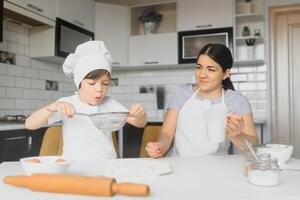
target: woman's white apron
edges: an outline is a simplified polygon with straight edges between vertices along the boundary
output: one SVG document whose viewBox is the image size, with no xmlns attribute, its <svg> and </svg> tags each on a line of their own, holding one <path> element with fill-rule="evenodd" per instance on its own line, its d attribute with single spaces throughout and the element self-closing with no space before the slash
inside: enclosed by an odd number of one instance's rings
<svg viewBox="0 0 300 200">
<path fill-rule="evenodd" d="M 217 142 L 211 142 L 209 139 L 208 134 L 215 134 L 213 133 L 209 133 L 207 129 L 206 123 L 208 119 L 205 118 L 205 113 L 210 111 L 225 112 L 227 113 L 227 109 L 224 100 L 224 91 L 222 91 L 222 99 L 221 103 L 213 104 L 208 99 L 201 100 L 196 98 L 197 93 L 199 92 L 200 88 L 192 95 L 192 97 L 188 99 L 180 110 L 177 122 L 177 126 L 175 134 L 174 143 L 173 149 L 170 152 L 170 156 L 197 156 L 214 154 L 218 152 L 219 147 L 224 146 Z"/>
</svg>

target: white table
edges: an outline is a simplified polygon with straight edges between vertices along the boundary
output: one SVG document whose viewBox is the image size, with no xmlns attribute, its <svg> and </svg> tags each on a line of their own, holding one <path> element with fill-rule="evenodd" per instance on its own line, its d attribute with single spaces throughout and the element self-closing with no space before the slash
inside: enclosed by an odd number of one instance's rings
<svg viewBox="0 0 300 200">
<path fill-rule="evenodd" d="M 135 180 L 127 180 L 149 184 L 151 191 L 150 197 L 142 197 L 143 199 L 168 200 L 175 199 L 182 200 L 199 199 L 208 200 L 212 199 L 229 200 L 256 199 L 267 200 L 269 199 L 300 200 L 300 171 L 281 171 L 281 182 L 279 186 L 273 187 L 260 187 L 249 184 L 243 174 L 243 157 L 234 155 L 236 156 L 219 156 L 197 157 L 173 158 L 163 158 L 161 160 L 169 163 L 174 171 L 170 174 L 148 178 L 135 178 Z M 13 199 L 44 200 L 63 199 L 61 200 L 78 199 L 111 199 L 110 197 L 99 197 L 49 193 L 33 192 L 25 188 L 20 188 L 4 184 L 0 182 L 0 198 L 7 200 Z M 18 162 L 5 162 L 0 165 L 0 178 L 1 180 L 8 175 L 15 175 L 24 174 Z M 134 198 L 120 195 L 115 195 L 113 199 L 132 199 Z"/>
</svg>

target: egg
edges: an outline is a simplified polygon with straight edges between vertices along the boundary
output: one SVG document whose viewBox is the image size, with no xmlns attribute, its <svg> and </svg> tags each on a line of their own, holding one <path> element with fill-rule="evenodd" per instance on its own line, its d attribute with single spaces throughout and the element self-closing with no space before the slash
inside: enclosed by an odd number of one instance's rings
<svg viewBox="0 0 300 200">
<path fill-rule="evenodd" d="M 32 159 L 30 160 L 26 160 L 26 162 L 33 163 L 40 163 L 42 162 L 38 159 Z"/>
<path fill-rule="evenodd" d="M 58 159 L 54 162 L 57 163 L 61 163 L 66 161 L 63 159 Z"/>
</svg>

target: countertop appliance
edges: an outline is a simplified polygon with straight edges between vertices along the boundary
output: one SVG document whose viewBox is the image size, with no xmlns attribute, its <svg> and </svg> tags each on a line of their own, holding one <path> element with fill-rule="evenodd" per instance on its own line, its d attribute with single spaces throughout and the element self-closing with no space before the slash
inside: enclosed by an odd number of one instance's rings
<svg viewBox="0 0 300 200">
<path fill-rule="evenodd" d="M 227 46 L 231 51 L 233 55 L 233 28 L 231 27 L 225 27 L 223 28 L 203 29 L 199 30 L 185 31 L 178 32 L 178 62 L 179 64 L 186 63 L 196 63 L 196 59 L 200 50 L 207 44 L 210 43 L 220 43 Z"/>
<path fill-rule="evenodd" d="M 70 53 L 73 53 L 78 45 L 80 44 L 94 39 L 94 33 L 77 26 L 59 18 L 56 18 L 55 35 L 55 46 L 56 56 L 65 57 Z"/>
</svg>

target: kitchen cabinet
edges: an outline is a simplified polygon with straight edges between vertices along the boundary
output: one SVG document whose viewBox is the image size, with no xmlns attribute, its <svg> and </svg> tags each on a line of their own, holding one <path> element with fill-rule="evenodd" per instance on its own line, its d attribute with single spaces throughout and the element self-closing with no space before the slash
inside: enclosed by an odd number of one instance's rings
<svg viewBox="0 0 300 200">
<path fill-rule="evenodd" d="M 124 127 L 123 128 L 123 158 L 135 158 L 139 157 L 140 153 L 140 147 L 141 145 L 144 128 L 138 128 L 134 126 L 127 123 L 126 123 Z"/>
<path fill-rule="evenodd" d="M 160 34 L 143 35 L 135 36 L 130 36 L 129 41 L 129 65 L 132 66 L 159 65 L 169 65 L 178 63 L 177 58 L 178 60 L 177 51 L 177 33 L 164 33 Z"/>
<path fill-rule="evenodd" d="M 47 128 L 42 128 L 34 131 L 30 131 L 25 129 L 13 130 L 1 131 L 0 134 L 0 162 L 9 161 L 17 161 L 21 158 L 31 156 L 37 156 L 39 153 L 44 133 L 46 129 Z"/>
<path fill-rule="evenodd" d="M 42 0 L 9 0 L 6 2 L 10 2 L 25 9 L 40 15 L 44 16 L 53 20 L 55 20 L 56 16 L 56 10 L 57 6 L 56 1 Z"/>
<path fill-rule="evenodd" d="M 189 30 L 202 29 L 224 27 L 229 27 L 233 26 L 233 0 L 221 0 L 223 1 L 217 0 L 177 0 L 177 30 L 180 31 Z"/>
<path fill-rule="evenodd" d="M 28 134 L 28 142 L 29 146 L 28 149 L 27 156 L 38 156 L 39 154 L 43 139 L 45 133 L 47 129 L 48 128 L 39 128 L 41 129 L 33 130 L 27 130 Z"/>
<path fill-rule="evenodd" d="M 61 18 L 67 21 L 80 27 L 88 30 L 92 32 L 94 32 L 94 24 L 95 4 L 93 0 L 58 0 L 57 15 L 57 17 Z"/>
<path fill-rule="evenodd" d="M 104 41 L 113 58 L 113 66 L 128 66 L 128 30 L 129 8 L 124 6 L 109 4 L 96 2 L 95 5 L 96 9 L 95 10 L 95 39 Z"/>
</svg>

